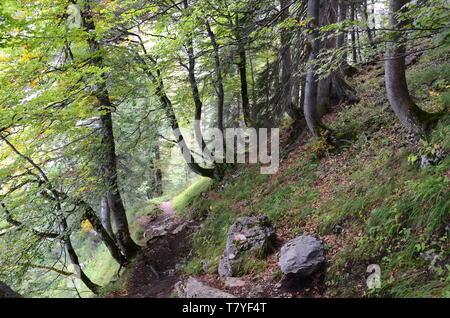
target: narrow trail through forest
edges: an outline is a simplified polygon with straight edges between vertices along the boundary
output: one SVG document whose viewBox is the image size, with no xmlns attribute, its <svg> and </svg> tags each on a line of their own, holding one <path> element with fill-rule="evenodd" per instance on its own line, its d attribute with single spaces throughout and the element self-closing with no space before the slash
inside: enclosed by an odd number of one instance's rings
<svg viewBox="0 0 450 318">
<path fill-rule="evenodd" d="M 130 270 L 126 285 L 123 289 L 115 291 L 110 297 L 145 298 L 149 297 L 154 298 L 170 297 L 175 285 L 180 279 L 179 270 L 186 262 L 189 257 L 192 245 L 190 237 L 194 224 L 177 217 L 171 201 L 160 203 L 159 207 L 164 212 L 155 218 L 148 216 L 139 217 L 138 222 L 144 231 L 144 237 L 147 241 L 146 245 L 143 247 L 141 256 L 136 262 Z"/>
</svg>

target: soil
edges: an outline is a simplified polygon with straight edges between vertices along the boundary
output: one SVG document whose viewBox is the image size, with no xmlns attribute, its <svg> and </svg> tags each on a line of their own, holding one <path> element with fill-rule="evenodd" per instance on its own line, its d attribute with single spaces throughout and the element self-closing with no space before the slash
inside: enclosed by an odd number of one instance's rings
<svg viewBox="0 0 450 318">
<path fill-rule="evenodd" d="M 151 239 L 143 249 L 140 258 L 136 261 L 128 272 L 127 282 L 124 290 L 119 290 L 112 293 L 109 297 L 130 298 L 165 298 L 171 296 L 174 286 L 181 278 L 179 274 L 174 269 L 186 260 L 191 250 L 191 240 L 192 226 L 187 226 L 176 234 L 168 234 Z M 141 217 L 138 221 L 145 231 L 155 226 L 171 222 L 181 226 L 185 221 L 177 217 L 170 201 L 160 204 L 160 207 L 164 212 L 155 219 L 151 220 L 146 217 Z"/>
</svg>

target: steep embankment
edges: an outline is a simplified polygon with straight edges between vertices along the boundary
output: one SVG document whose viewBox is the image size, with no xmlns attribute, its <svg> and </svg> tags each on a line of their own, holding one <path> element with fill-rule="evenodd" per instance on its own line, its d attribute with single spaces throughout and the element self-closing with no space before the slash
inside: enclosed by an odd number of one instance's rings
<svg viewBox="0 0 450 318">
<path fill-rule="evenodd" d="M 194 197 L 192 188 L 182 195 L 183 203 L 177 208 L 182 218 L 201 222 L 201 226 L 174 237 L 187 243 L 179 252 L 164 238 L 148 242 L 143 256 L 130 271 L 130 277 L 122 290 L 126 295 L 155 296 L 167 296 L 174 283 L 184 275 L 192 275 L 217 288 L 225 289 L 225 284 L 217 275 L 218 261 L 225 247 L 227 229 L 240 216 L 267 215 L 277 228 L 277 251 L 282 244 L 302 233 L 321 237 L 325 245 L 325 268 L 308 280 L 293 280 L 284 276 L 278 267 L 279 252 L 274 252 L 265 259 L 250 258 L 241 266 L 239 286 L 229 287 L 227 291 L 237 296 L 249 297 L 273 297 L 414 296 L 450 296 L 449 285 L 449 155 L 449 117 L 445 116 L 433 132 L 429 141 L 414 145 L 407 140 L 406 133 L 390 109 L 385 96 L 382 63 L 362 66 L 360 74 L 351 79 L 362 101 L 358 105 L 338 105 L 324 120 L 339 141 L 337 147 L 305 135 L 302 142 L 282 160 L 279 171 L 273 175 L 261 175 L 256 165 L 243 165 L 230 172 L 221 183 L 211 184 L 210 189 Z M 450 96 L 449 81 L 450 70 L 447 48 L 441 48 L 427 53 L 410 65 L 408 73 L 409 86 L 419 105 L 430 111 L 442 110 L 449 106 Z M 169 259 L 175 252 L 180 253 L 170 265 L 189 255 L 189 262 L 171 278 L 163 278 L 148 274 L 154 270 L 139 270 L 149 264 L 155 268 L 158 261 Z M 378 264 L 381 269 L 381 289 L 369 291 L 366 286 L 368 264 Z M 421 167 L 421 158 L 436 156 L 440 154 L 441 159 L 434 164 Z M 282 142 L 286 141 L 289 134 L 289 123 L 284 123 Z M 166 267 L 160 266 L 159 273 Z"/>
<path fill-rule="evenodd" d="M 196 232 L 193 239 L 194 255 L 183 272 L 199 276 L 217 287 L 224 287 L 216 273 L 218 262 L 225 245 L 227 228 L 240 216 L 266 215 L 277 225 L 278 246 L 301 233 L 320 236 L 325 243 L 326 257 L 325 269 L 307 282 L 294 282 L 284 277 L 277 266 L 278 252 L 265 259 L 252 259 L 242 268 L 241 277 L 247 284 L 243 287 L 232 288 L 230 292 L 240 296 L 248 296 L 250 291 L 261 290 L 260 296 L 314 297 L 349 296 L 449 296 L 449 160 L 449 119 L 446 115 L 434 130 L 429 141 L 413 145 L 408 141 L 406 133 L 389 107 L 386 99 L 382 63 L 362 66 L 361 73 L 351 80 L 362 102 L 355 105 L 340 105 L 325 117 L 326 124 L 331 127 L 339 141 L 339 146 L 331 146 L 323 140 L 313 140 L 306 136 L 305 142 L 294 150 L 282 161 L 279 171 L 273 175 L 260 175 L 258 166 L 244 166 L 229 174 L 225 180 L 197 198 L 185 213 L 186 217 L 203 220 L 204 227 Z M 448 108 L 450 99 L 448 54 L 445 47 L 425 53 L 420 59 L 411 59 L 408 74 L 409 86 L 419 105 L 431 112 Z M 369 291 L 366 286 L 368 264 L 378 264 L 381 269 L 381 289 Z M 437 156 L 443 157 L 437 164 L 421 168 L 421 158 Z M 288 129 L 286 129 L 283 140 L 287 139 Z"/>
</svg>

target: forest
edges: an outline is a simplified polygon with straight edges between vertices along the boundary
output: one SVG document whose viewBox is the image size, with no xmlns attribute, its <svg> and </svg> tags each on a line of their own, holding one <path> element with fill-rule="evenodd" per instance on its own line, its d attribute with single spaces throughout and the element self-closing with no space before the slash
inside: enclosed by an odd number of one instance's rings
<svg viewBox="0 0 450 318">
<path fill-rule="evenodd" d="M 444 0 L 0 0 L 0 298 L 348 298 L 450 298 L 450 211 L 449 207 L 450 95 L 450 1 Z"/>
</svg>

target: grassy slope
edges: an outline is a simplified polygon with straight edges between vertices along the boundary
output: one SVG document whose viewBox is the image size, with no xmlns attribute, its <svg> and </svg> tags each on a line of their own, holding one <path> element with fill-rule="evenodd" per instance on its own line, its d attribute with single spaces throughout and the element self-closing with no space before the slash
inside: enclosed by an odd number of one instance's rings
<svg viewBox="0 0 450 318">
<path fill-rule="evenodd" d="M 217 187 L 207 193 L 207 198 L 197 197 L 186 211 L 187 216 L 206 214 L 205 226 L 194 236 L 195 256 L 185 269 L 188 274 L 201 273 L 201 259 L 212 260 L 211 272 L 215 271 L 220 255 L 224 248 L 226 231 L 237 217 L 245 215 L 268 215 L 278 227 L 278 235 L 286 240 L 303 233 L 312 233 L 321 235 L 325 243 L 327 268 L 325 281 L 328 296 L 393 296 L 397 297 L 450 296 L 448 259 L 449 251 L 448 225 L 449 221 L 449 156 L 436 165 L 422 170 L 414 159 L 421 152 L 431 152 L 435 146 L 448 152 L 450 148 L 448 116 L 441 121 L 432 134 L 430 143 L 418 149 L 407 142 L 406 133 L 390 110 L 386 100 L 381 65 L 367 69 L 352 80 L 361 98 L 360 104 L 344 107 L 324 118 L 328 125 L 340 135 L 351 133 L 354 137 L 337 149 L 328 149 L 322 142 L 311 140 L 294 151 L 283 161 L 276 175 L 260 175 L 257 166 L 244 166 L 240 168 L 242 174 L 236 178 L 229 177 L 222 182 L 226 187 L 220 192 Z M 428 52 L 408 70 L 408 82 L 421 107 L 436 111 L 449 106 L 450 96 L 449 81 L 450 69 L 447 53 L 448 47 Z M 365 287 L 366 269 L 369 264 L 379 264 L 381 268 L 382 289 L 369 293 Z M 440 257 L 439 267 L 426 263 L 419 254 L 424 252 L 435 253 Z M 243 270 L 255 274 L 265 269 L 264 262 L 256 261 Z M 338 224 L 345 230 L 340 234 L 333 234 L 333 228 Z M 273 277 L 279 277 L 280 273 L 274 272 Z M 187 205 L 185 200 L 178 208 Z"/>
</svg>

